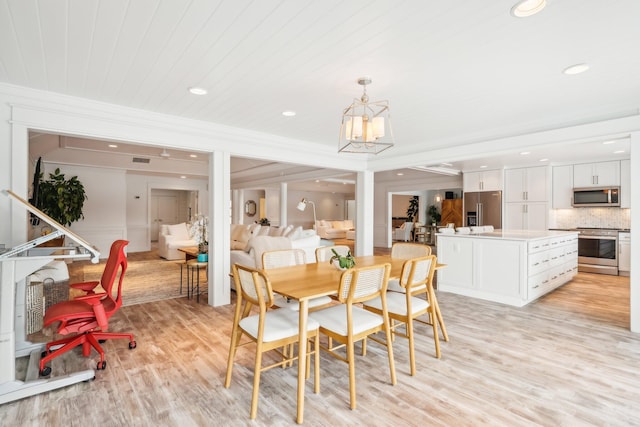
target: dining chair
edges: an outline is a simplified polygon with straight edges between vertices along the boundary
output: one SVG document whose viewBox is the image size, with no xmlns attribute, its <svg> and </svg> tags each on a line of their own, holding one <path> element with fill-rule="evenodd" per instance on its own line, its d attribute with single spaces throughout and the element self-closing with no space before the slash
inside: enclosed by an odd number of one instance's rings
<svg viewBox="0 0 640 427">
<path fill-rule="evenodd" d="M 428 313 L 429 320 L 423 322 L 432 326 L 436 359 L 441 357 L 437 326 L 438 322 L 436 307 L 433 303 L 435 299 L 432 282 L 437 258 L 433 255 L 427 256 L 408 260 L 404 262 L 400 280 L 400 285 L 405 289 L 404 293 L 389 291 L 386 296 L 387 308 L 392 336 L 400 336 L 408 339 L 409 345 L 410 366 L 411 376 L 415 375 L 416 370 L 413 320 Z M 378 297 L 363 303 L 365 309 L 378 314 L 383 314 L 383 303 L 382 298 Z M 397 330 L 402 326 L 406 329 L 404 333 Z M 370 339 L 376 340 L 375 336 Z"/>
<path fill-rule="evenodd" d="M 433 249 L 429 246 L 420 244 L 399 242 L 392 245 L 391 256 L 393 258 L 406 260 L 410 259 L 423 257 L 431 255 Z M 432 302 L 435 307 L 438 317 L 438 321 L 445 341 L 449 341 L 447 332 L 434 291 Z M 400 285 L 400 278 L 389 278 L 388 290 L 403 293 L 405 293 L 406 288 Z M 417 321 L 422 322 L 419 318 Z"/>
<path fill-rule="evenodd" d="M 384 345 L 387 349 L 391 382 L 392 386 L 396 384 L 396 376 L 393 355 L 390 326 L 386 303 L 386 289 L 391 267 L 389 263 L 378 265 L 348 269 L 342 273 L 338 289 L 338 296 L 339 304 L 310 313 L 309 316 L 320 324 L 320 333 L 326 335 L 331 342 L 336 341 L 337 345 L 331 345 L 325 346 L 321 344 L 321 348 L 337 359 L 347 363 L 349 367 L 350 408 L 356 410 L 356 395 L 354 343 L 362 340 L 362 354 L 366 355 L 366 345 L 365 338 L 380 331 L 384 331 L 386 335 L 386 342 L 377 341 Z M 364 309 L 358 305 L 380 297 L 382 310 L 381 315 Z M 336 350 L 346 347 L 346 358 L 343 351 Z"/>
<path fill-rule="evenodd" d="M 233 264 L 233 275 L 237 291 L 237 298 L 232 330 L 225 383 L 226 388 L 230 387 L 233 365 L 238 347 L 253 343 L 256 343 L 253 389 L 251 403 L 250 418 L 255 420 L 257 413 L 258 397 L 261 372 L 279 366 L 283 366 L 298 359 L 293 352 L 286 356 L 280 348 L 288 348 L 299 341 L 299 316 L 295 311 L 282 309 L 270 310 L 273 305 L 274 296 L 270 282 L 266 272 L 248 267 Z M 314 349 L 307 352 L 307 365 L 306 378 L 310 373 L 310 355 L 314 354 L 314 392 L 319 394 L 319 322 L 308 318 L 307 327 L 308 338 L 313 338 Z M 262 355 L 269 351 L 274 351 L 280 356 L 280 360 L 267 366 L 262 367 Z M 249 315 L 255 306 L 258 310 L 258 314 Z M 248 337 L 249 341 L 241 343 L 242 336 Z"/>
<path fill-rule="evenodd" d="M 317 248 L 315 252 L 316 262 L 329 262 L 334 255 L 335 254 L 331 251 L 334 250 L 341 256 L 346 256 L 351 250 L 350 246 L 344 245 L 334 245 L 330 246 L 322 246 Z"/>
<path fill-rule="evenodd" d="M 267 251 L 262 254 L 262 259 L 263 269 L 268 271 L 269 269 L 294 266 L 306 264 L 306 255 L 304 249 L 285 249 L 281 250 Z M 274 305 L 283 308 L 288 308 L 292 310 L 299 310 L 299 305 L 298 301 L 288 299 L 283 296 L 279 295 L 274 299 Z M 324 296 L 308 300 L 309 311 L 331 303 L 332 299 L 328 296 Z"/>
</svg>

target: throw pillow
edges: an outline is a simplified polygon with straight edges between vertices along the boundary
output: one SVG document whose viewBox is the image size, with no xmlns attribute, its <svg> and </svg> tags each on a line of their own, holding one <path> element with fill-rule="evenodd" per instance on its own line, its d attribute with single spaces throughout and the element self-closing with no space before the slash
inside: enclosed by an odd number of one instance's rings
<svg viewBox="0 0 640 427">
<path fill-rule="evenodd" d="M 303 227 L 299 226 L 291 230 L 285 237 L 289 238 L 291 240 L 296 240 L 302 237 L 302 228 Z"/>
</svg>

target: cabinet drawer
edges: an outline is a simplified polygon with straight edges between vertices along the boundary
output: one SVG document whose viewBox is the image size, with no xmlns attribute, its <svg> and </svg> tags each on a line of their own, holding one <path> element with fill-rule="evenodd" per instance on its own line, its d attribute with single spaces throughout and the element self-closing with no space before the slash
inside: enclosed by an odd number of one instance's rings
<svg viewBox="0 0 640 427">
<path fill-rule="evenodd" d="M 550 246 L 550 239 L 539 239 L 541 240 L 536 240 L 528 242 L 528 251 L 530 254 L 533 253 L 548 249 Z"/>
<path fill-rule="evenodd" d="M 535 275 L 547 269 L 549 265 L 549 251 L 540 252 L 529 255 L 528 260 L 528 275 L 531 276 Z"/>
<path fill-rule="evenodd" d="M 528 277 L 528 299 L 534 299 L 544 294 L 550 282 L 549 277 L 549 271 L 545 271 L 538 274 Z"/>
</svg>

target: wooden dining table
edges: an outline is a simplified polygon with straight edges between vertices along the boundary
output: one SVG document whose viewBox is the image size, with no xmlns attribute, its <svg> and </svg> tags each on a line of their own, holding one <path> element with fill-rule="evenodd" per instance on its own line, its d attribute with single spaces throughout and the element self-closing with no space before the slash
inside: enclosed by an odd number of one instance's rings
<svg viewBox="0 0 640 427">
<path fill-rule="evenodd" d="M 274 292 L 299 302 L 299 336 L 297 410 L 297 416 L 296 420 L 298 424 L 303 423 L 307 345 L 308 302 L 312 299 L 323 296 L 336 295 L 342 272 L 327 262 L 321 262 L 266 270 Z M 399 278 L 401 274 L 403 265 L 406 260 L 377 255 L 356 257 L 356 266 L 361 267 L 387 263 L 391 264 L 390 278 Z M 445 341 L 449 341 L 437 301 L 434 301 L 437 316 Z M 444 268 L 446 264 L 437 264 L 435 269 Z"/>
</svg>

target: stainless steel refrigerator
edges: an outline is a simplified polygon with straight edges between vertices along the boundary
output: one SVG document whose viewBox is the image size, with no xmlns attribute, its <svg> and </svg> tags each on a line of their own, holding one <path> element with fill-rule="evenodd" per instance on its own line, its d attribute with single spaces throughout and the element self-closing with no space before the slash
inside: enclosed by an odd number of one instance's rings
<svg viewBox="0 0 640 427">
<path fill-rule="evenodd" d="M 464 221 L 466 226 L 476 226 L 491 225 L 496 229 L 502 229 L 502 191 L 484 191 L 482 192 L 464 192 L 464 207 L 465 219 Z"/>
</svg>

